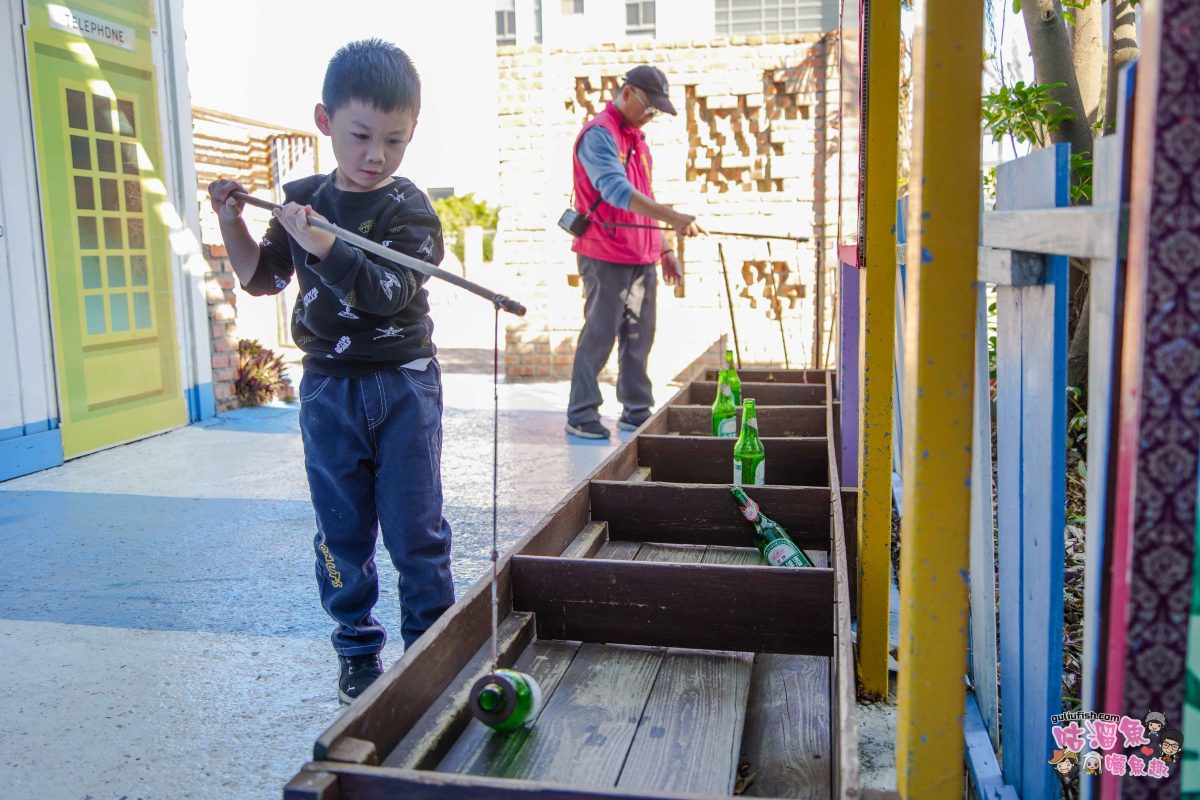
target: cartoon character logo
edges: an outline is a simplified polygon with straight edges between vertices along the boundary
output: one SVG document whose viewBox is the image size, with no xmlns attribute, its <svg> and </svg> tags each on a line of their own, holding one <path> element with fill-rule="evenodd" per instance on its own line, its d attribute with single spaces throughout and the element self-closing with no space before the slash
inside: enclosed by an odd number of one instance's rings
<svg viewBox="0 0 1200 800">
<path fill-rule="evenodd" d="M 1166 716 L 1160 712 L 1149 712 L 1144 719 L 1144 723 L 1146 731 L 1144 735 L 1150 741 L 1141 747 L 1141 754 L 1149 759 L 1156 756 L 1160 753 L 1161 734 L 1166 724 Z"/>
<path fill-rule="evenodd" d="M 1174 763 L 1178 761 L 1181 753 L 1183 741 L 1183 735 L 1178 729 L 1167 729 L 1161 732 L 1161 739 L 1159 747 L 1162 761 L 1168 763 Z"/>
<path fill-rule="evenodd" d="M 1091 751 L 1083 756 L 1081 766 L 1084 774 L 1093 775 L 1101 774 L 1102 769 L 1102 758 L 1099 752 L 1095 751 Z"/>
<path fill-rule="evenodd" d="M 1052 758 L 1048 763 L 1053 767 L 1057 774 L 1061 783 L 1065 786 L 1070 784 L 1071 780 L 1075 777 L 1079 767 L 1079 753 L 1065 749 L 1054 749 Z"/>
</svg>

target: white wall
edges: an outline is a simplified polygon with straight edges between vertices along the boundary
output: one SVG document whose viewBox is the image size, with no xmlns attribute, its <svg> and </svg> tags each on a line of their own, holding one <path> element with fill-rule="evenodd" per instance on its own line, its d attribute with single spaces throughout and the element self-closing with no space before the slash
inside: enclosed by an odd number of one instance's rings
<svg viewBox="0 0 1200 800">
<path fill-rule="evenodd" d="M 495 6 L 475 0 L 441 0 L 431 3 L 367 0 L 341 0 L 335 4 L 305 0 L 186 0 L 183 8 L 192 103 L 275 124 L 315 132 L 312 109 L 319 100 L 324 73 L 329 59 L 340 46 L 355 39 L 378 37 L 394 42 L 411 56 L 422 78 L 422 109 L 419 126 L 400 171 L 423 188 L 453 186 L 460 194 L 469 191 L 493 199 L 497 194 Z M 320 167 L 325 172 L 336 166 L 326 138 L 321 136 Z"/>
<path fill-rule="evenodd" d="M 37 425 L 58 419 L 47 286 L 28 97 L 22 35 L 22 3 L 5 3 L 0 12 L 0 105 L 9 111 L 0 116 L 0 225 L 4 229 L 0 241 L 0 433 L 14 428 Z"/>
<path fill-rule="evenodd" d="M 656 37 L 660 39 L 673 40 L 705 40 L 713 37 L 715 30 L 715 0 L 656 0 Z"/>
</svg>

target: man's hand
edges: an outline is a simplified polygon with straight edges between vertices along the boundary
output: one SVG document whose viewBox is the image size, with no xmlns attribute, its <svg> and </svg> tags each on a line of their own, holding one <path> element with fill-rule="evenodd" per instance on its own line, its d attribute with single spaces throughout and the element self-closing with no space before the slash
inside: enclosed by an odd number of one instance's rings
<svg viewBox="0 0 1200 800">
<path fill-rule="evenodd" d="M 691 237 L 702 233 L 706 233 L 702 227 L 697 224 L 695 216 L 676 212 L 672 208 L 672 219 L 668 222 L 674 229 L 677 235 L 683 237 Z"/>
<path fill-rule="evenodd" d="M 300 246 L 319 260 L 325 260 L 336 241 L 336 237 L 332 234 L 309 225 L 309 217 L 325 220 L 308 205 L 303 206 L 291 202 L 274 210 L 273 215 Z"/>
<path fill-rule="evenodd" d="M 239 218 L 244 207 L 244 203 L 232 196 L 233 191 L 245 192 L 244 188 L 237 182 L 225 179 L 219 179 L 212 182 L 209 187 L 210 201 L 213 209 L 216 213 L 220 222 L 232 222 Z"/>
<path fill-rule="evenodd" d="M 663 254 L 661 261 L 662 272 L 664 281 L 668 286 L 675 286 L 681 283 L 683 276 L 683 264 L 672 250 Z"/>
</svg>

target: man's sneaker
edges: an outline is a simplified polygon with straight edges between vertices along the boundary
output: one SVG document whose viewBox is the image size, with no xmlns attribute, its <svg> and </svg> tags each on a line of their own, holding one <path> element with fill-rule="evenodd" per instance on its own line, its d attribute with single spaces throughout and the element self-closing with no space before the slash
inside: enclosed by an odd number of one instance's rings
<svg viewBox="0 0 1200 800">
<path fill-rule="evenodd" d="M 652 415 L 649 410 L 638 411 L 640 412 L 630 413 L 626 412 L 622 414 L 617 423 L 617 427 L 622 430 L 629 431 L 635 430 L 645 423 Z"/>
<path fill-rule="evenodd" d="M 598 421 L 591 421 L 577 424 L 568 422 L 565 429 L 568 434 L 578 437 L 588 439 L 609 439 L 611 435 L 611 431 Z"/>
<path fill-rule="evenodd" d="M 353 656 L 339 656 L 339 699 L 342 705 L 348 705 L 356 698 L 381 675 L 383 671 L 379 655 L 375 654 Z"/>
</svg>

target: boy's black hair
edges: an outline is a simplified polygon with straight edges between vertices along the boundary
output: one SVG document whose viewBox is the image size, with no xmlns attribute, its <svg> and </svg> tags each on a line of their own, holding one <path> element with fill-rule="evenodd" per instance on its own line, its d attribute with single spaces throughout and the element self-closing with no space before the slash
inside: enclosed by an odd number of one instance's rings
<svg viewBox="0 0 1200 800">
<path fill-rule="evenodd" d="M 330 116 L 354 99 L 367 103 L 384 112 L 402 109 L 419 113 L 421 98 L 420 79 L 415 67 L 407 54 L 395 45 L 377 38 L 353 41 L 340 48 L 329 62 L 322 87 L 322 102 Z"/>
<path fill-rule="evenodd" d="M 1169 740 L 1176 741 L 1182 748 L 1183 740 L 1183 734 L 1177 729 L 1166 729 L 1160 733 L 1160 743 Z"/>
</svg>

